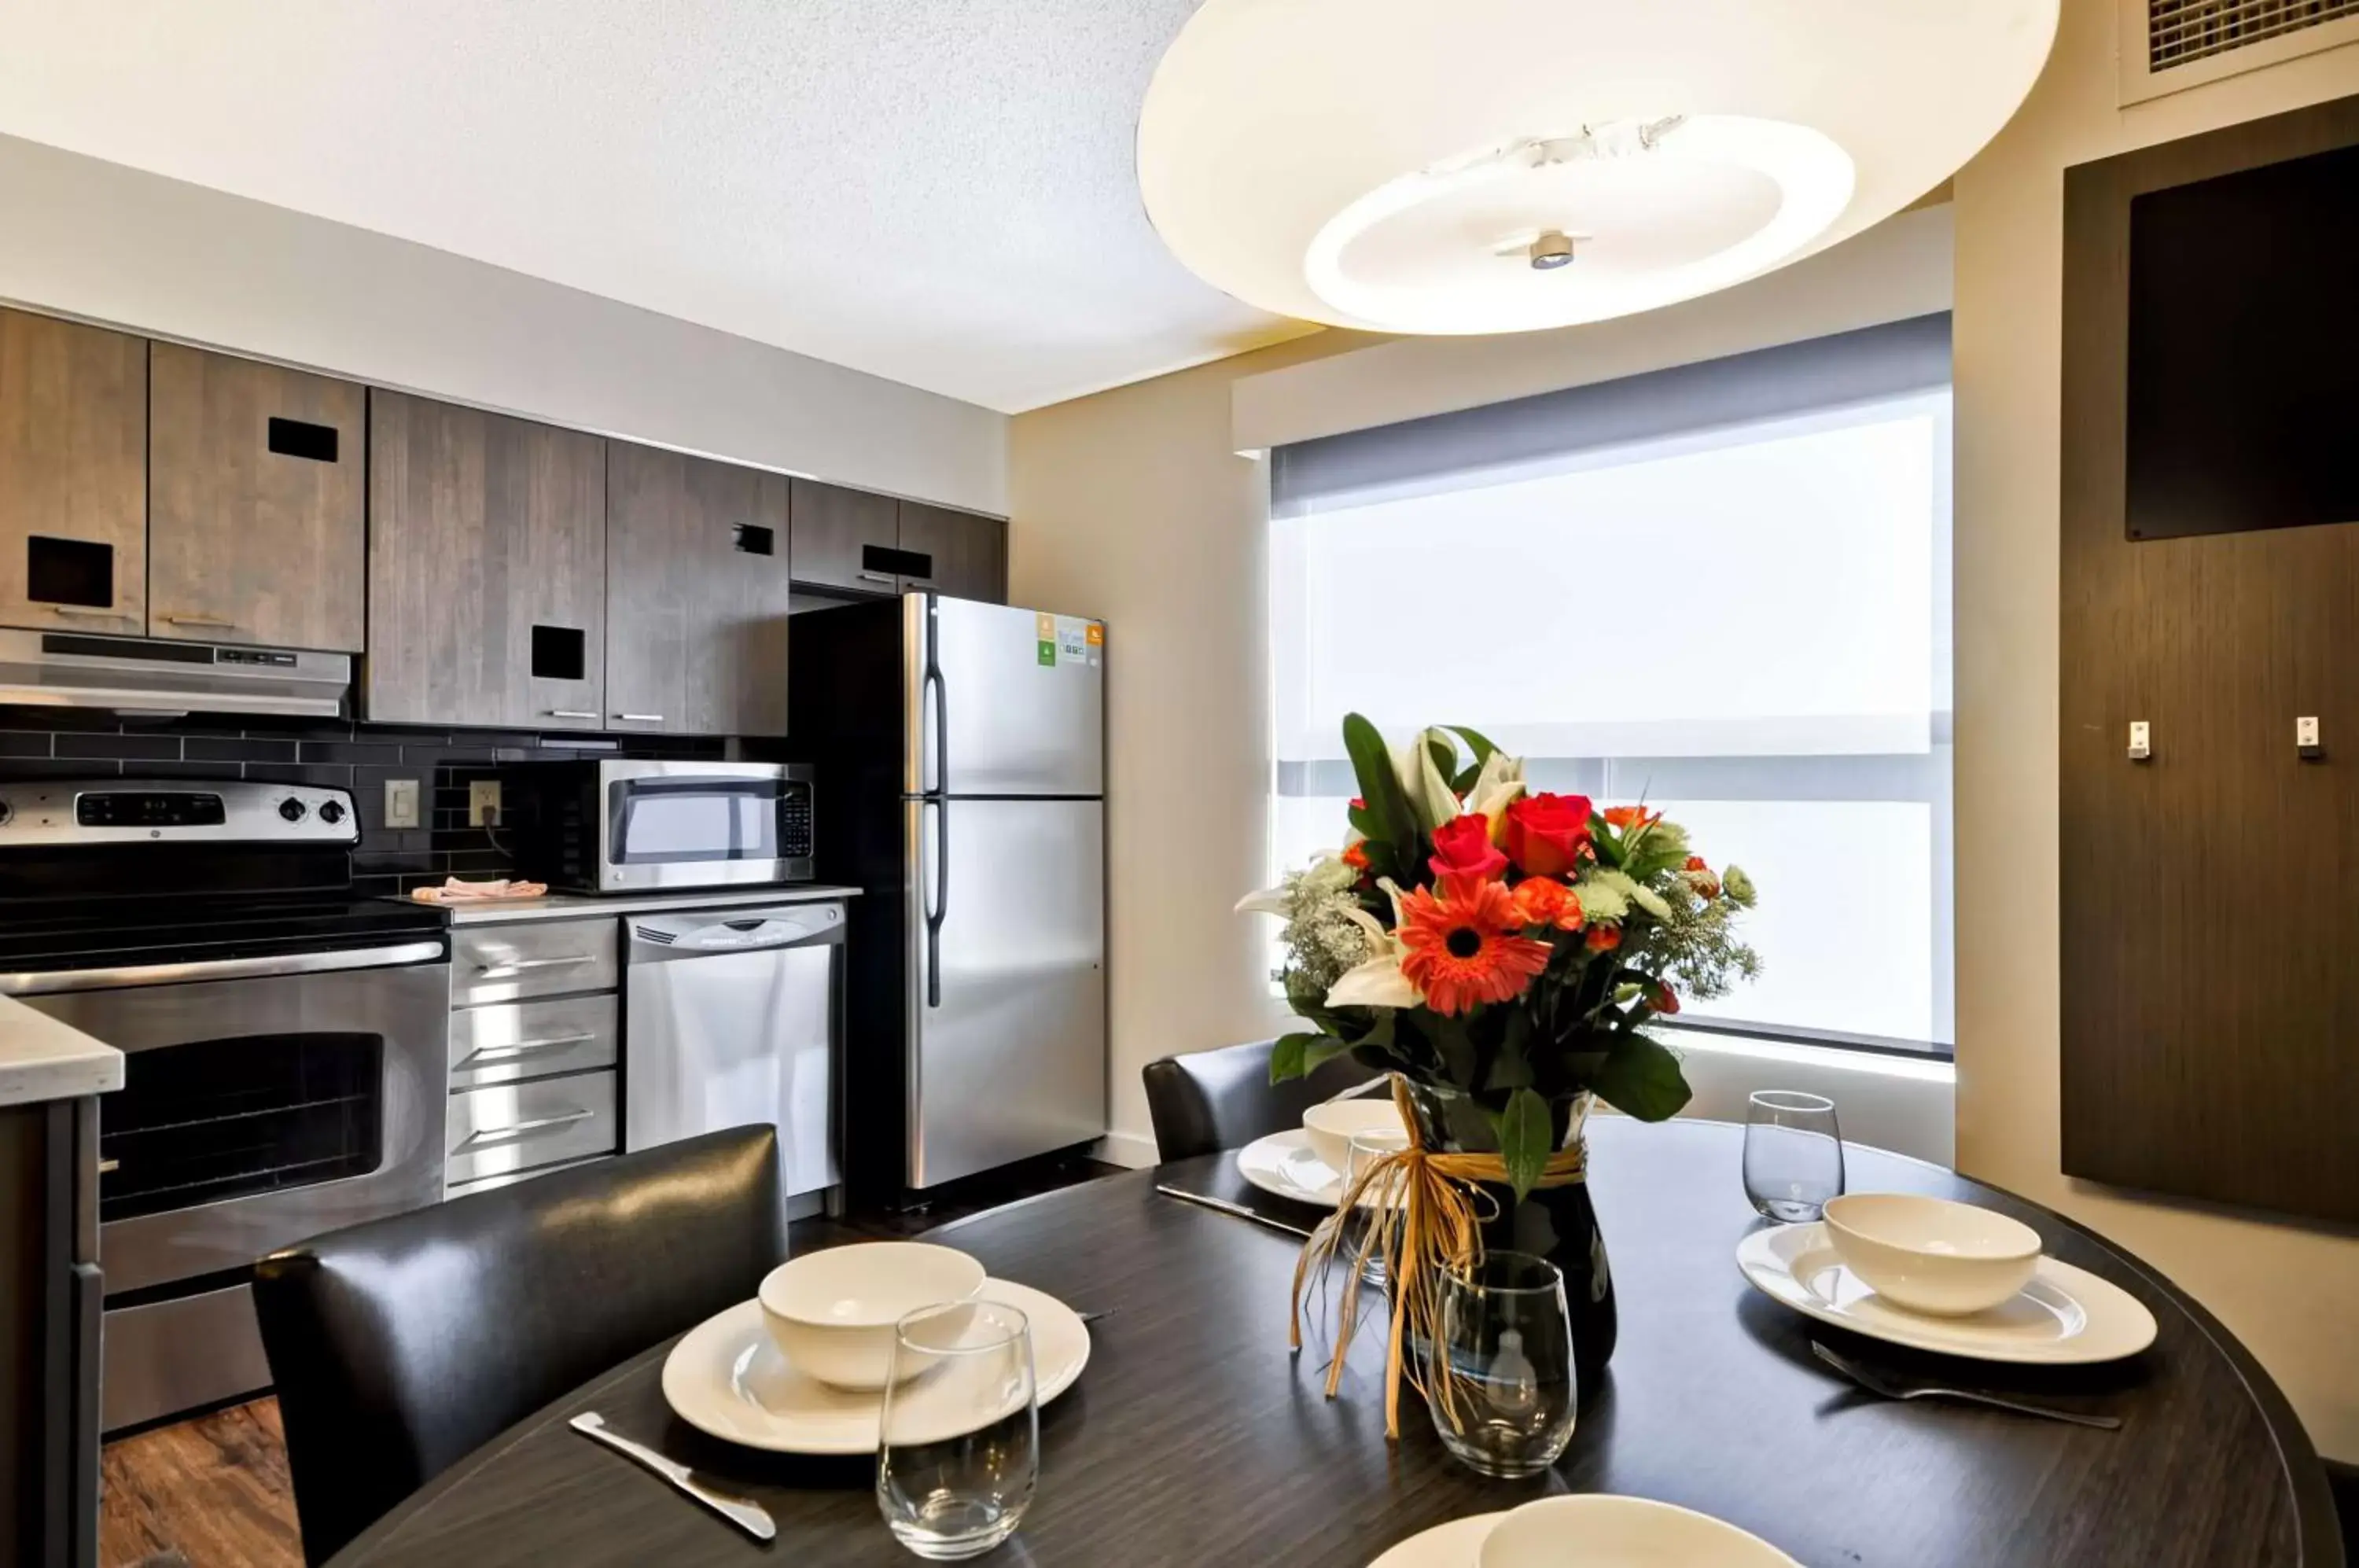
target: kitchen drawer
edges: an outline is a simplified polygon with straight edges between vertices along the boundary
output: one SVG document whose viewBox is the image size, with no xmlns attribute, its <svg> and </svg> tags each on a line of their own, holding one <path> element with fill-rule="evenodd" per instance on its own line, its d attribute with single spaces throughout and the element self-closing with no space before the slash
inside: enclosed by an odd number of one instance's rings
<svg viewBox="0 0 2359 1568">
<path fill-rule="evenodd" d="M 600 1072 L 459 1091 L 448 1096 L 446 1182 L 452 1185 L 612 1152 L 618 1147 L 614 1073 Z"/>
<path fill-rule="evenodd" d="M 486 1005 L 453 1011 L 450 1023 L 451 1086 L 453 1090 L 614 1066 L 616 1059 L 616 1000 L 612 993 Z"/>
<path fill-rule="evenodd" d="M 604 1160 L 614 1157 L 608 1153 L 580 1160 L 569 1160 L 554 1165 L 508 1172 L 448 1187 L 445 1195 L 448 1199 L 490 1191 Z"/>
<path fill-rule="evenodd" d="M 560 994 L 614 990 L 617 982 L 617 920 L 603 916 L 585 920 L 457 929 L 453 940 L 452 1005 L 458 1007 Z"/>
</svg>

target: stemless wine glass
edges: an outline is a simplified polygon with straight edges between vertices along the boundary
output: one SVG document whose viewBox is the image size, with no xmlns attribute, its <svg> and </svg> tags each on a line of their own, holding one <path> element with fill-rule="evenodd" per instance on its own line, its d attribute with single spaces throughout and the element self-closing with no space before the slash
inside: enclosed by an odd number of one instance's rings
<svg viewBox="0 0 2359 1568">
<path fill-rule="evenodd" d="M 1450 1453 L 1480 1474 L 1500 1479 L 1537 1475 L 1562 1454 L 1574 1431 L 1576 1386 L 1570 1318 L 1560 1270 L 1545 1259 L 1529 1254 L 1495 1250 L 1464 1274 L 1447 1274 L 1440 1284 L 1440 1356 L 1429 1378 L 1428 1403 L 1439 1435 Z"/>
<path fill-rule="evenodd" d="M 1822 1096 L 1796 1091 L 1767 1090 L 1751 1094 L 1743 1157 L 1745 1192 L 1758 1214 L 1785 1225 L 1820 1220 L 1826 1202 L 1845 1191 L 1843 1148 L 1833 1102 Z"/>
<path fill-rule="evenodd" d="M 1038 1471 L 1038 1402 L 1028 1319 L 1018 1308 L 996 1302 L 964 1302 L 922 1308 L 901 1318 L 897 1327 L 891 1377 L 884 1397 L 876 1488 L 881 1511 L 895 1538 L 921 1559 L 951 1561 L 974 1557 L 996 1547 L 1016 1530 L 1035 1492 Z"/>
</svg>

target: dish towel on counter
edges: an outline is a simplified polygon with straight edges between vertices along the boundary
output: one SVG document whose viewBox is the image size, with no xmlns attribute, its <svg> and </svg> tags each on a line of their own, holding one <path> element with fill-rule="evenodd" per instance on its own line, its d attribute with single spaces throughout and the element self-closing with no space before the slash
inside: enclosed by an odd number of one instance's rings
<svg viewBox="0 0 2359 1568">
<path fill-rule="evenodd" d="M 416 901 L 435 904 L 450 904 L 538 898 L 547 895 L 549 887 L 543 883 L 506 879 L 471 882 L 451 877 L 440 887 L 421 887 L 412 889 L 410 896 Z"/>
</svg>

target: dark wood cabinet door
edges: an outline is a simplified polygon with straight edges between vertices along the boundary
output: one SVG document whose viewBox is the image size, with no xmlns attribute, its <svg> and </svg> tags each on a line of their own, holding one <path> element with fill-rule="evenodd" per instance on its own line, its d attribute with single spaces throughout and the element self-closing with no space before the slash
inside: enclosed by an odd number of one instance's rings
<svg viewBox="0 0 2359 1568">
<path fill-rule="evenodd" d="M 929 590 L 953 597 L 994 603 L 1007 602 L 1006 523 L 1000 519 L 906 500 L 898 504 L 898 547 L 905 556 L 923 559 L 904 561 L 902 586 L 907 591 Z"/>
<path fill-rule="evenodd" d="M 370 395 L 369 637 L 364 676 L 367 717 L 380 721 L 559 729 L 606 727 L 603 694 L 605 570 L 604 443 L 600 438 L 380 390 Z"/>
<path fill-rule="evenodd" d="M 147 342 L 138 337 L 0 309 L 0 626 L 136 635 L 146 626 L 147 553 Z"/>
<path fill-rule="evenodd" d="M 786 642 L 789 596 L 788 481 L 785 476 L 626 443 L 608 445 L 607 647 L 606 701 L 610 728 L 619 731 L 760 735 L 786 734 Z"/>
<path fill-rule="evenodd" d="M 151 346 L 147 632 L 156 637 L 360 652 L 364 642 L 365 495 L 365 389 L 355 384 L 158 342 Z"/>
<path fill-rule="evenodd" d="M 798 478 L 791 483 L 791 525 L 790 569 L 793 581 L 823 590 L 890 595 L 901 590 L 889 559 L 873 561 L 866 552 L 872 549 L 890 552 L 897 546 L 898 531 L 897 505 L 894 499 Z"/>
</svg>

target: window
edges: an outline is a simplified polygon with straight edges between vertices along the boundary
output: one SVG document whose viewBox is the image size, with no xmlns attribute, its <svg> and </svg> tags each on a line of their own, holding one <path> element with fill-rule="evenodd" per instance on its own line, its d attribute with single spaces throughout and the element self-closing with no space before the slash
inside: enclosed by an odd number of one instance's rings
<svg viewBox="0 0 2359 1568">
<path fill-rule="evenodd" d="M 1687 825 L 1713 865 L 1742 864 L 1762 889 L 1747 930 L 1765 964 L 1758 982 L 1682 1016 L 1692 1024 L 1947 1055 L 1951 1040 L 1950 404 L 1945 316 L 1288 448 L 1274 455 L 1270 583 L 1277 768 L 1272 855 L 1284 867 L 1336 844 L 1353 782 L 1339 740 L 1342 715 L 1357 709 L 1394 736 L 1431 722 L 1466 723 L 1527 758 L 1534 787 L 1658 806 Z"/>
</svg>

